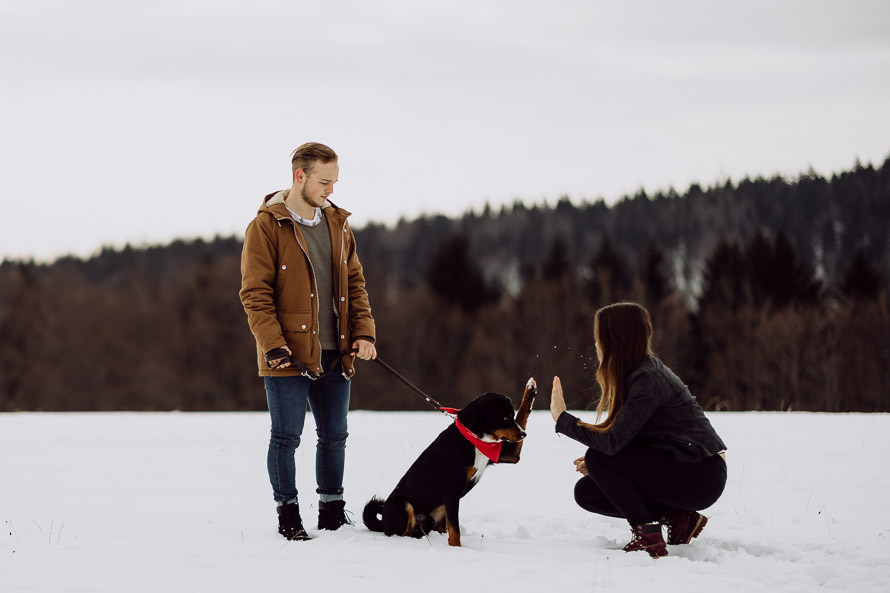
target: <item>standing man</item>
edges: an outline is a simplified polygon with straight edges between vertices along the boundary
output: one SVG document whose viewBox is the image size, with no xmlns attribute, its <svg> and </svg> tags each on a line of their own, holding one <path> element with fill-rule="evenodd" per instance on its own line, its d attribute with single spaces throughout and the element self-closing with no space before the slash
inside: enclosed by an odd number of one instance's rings
<svg viewBox="0 0 890 593">
<path fill-rule="evenodd" d="M 345 513 L 342 485 L 347 434 L 347 415 L 354 358 L 349 349 L 357 349 L 356 357 L 367 360 L 376 358 L 375 328 L 353 234 L 346 220 L 350 214 L 329 201 L 339 174 L 337 153 L 321 143 L 305 143 L 292 153 L 292 187 L 266 196 L 254 220 L 247 226 L 241 261 L 242 283 L 240 298 L 257 345 L 259 374 L 263 379 L 272 423 L 267 463 L 274 498 L 278 505 L 279 533 L 290 540 L 308 539 L 299 511 L 294 454 L 299 446 L 308 402 L 317 426 L 316 478 L 319 501 L 318 529 L 334 530 L 350 522 Z"/>
</svg>

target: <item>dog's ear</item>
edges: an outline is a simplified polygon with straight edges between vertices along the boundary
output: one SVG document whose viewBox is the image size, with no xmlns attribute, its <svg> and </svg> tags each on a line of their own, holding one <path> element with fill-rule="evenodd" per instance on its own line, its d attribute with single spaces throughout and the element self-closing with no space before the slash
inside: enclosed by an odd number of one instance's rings
<svg viewBox="0 0 890 593">
<path fill-rule="evenodd" d="M 503 426 L 503 421 L 507 418 L 512 419 L 514 414 L 512 403 L 509 397 L 500 393 L 489 392 L 473 400 L 458 413 L 458 417 L 463 424 L 477 435 L 490 432 L 495 428 Z"/>
<path fill-rule="evenodd" d="M 499 409 L 503 404 L 498 399 L 506 397 L 501 394 L 495 393 L 486 393 L 474 399 L 461 409 L 458 413 L 458 419 L 475 434 L 480 435 L 485 432 L 491 422 L 489 416 L 494 409 Z"/>
<path fill-rule="evenodd" d="M 475 433 L 478 434 L 484 421 L 483 408 L 483 403 L 482 401 L 485 396 L 480 396 L 466 404 L 462 409 L 458 411 L 457 416 L 461 423 Z"/>
</svg>

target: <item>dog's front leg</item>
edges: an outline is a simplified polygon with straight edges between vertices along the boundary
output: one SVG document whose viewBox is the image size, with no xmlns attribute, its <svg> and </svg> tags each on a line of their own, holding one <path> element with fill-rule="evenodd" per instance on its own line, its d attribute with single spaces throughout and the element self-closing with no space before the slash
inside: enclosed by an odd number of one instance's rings
<svg viewBox="0 0 890 593">
<path fill-rule="evenodd" d="M 527 421 L 537 395 L 536 383 L 534 379 L 530 378 L 526 385 L 520 405 L 515 417 L 517 424 L 524 430 L 526 429 Z"/>
<path fill-rule="evenodd" d="M 526 385 L 520 405 L 515 416 L 515 420 L 522 430 L 525 431 L 530 413 L 537 395 L 536 384 L 534 379 L 530 378 Z M 522 447 L 523 441 L 516 443 L 504 443 L 498 463 L 518 463 Z"/>
<path fill-rule="evenodd" d="M 448 544 L 451 546 L 461 547 L 461 541 L 458 517 L 459 505 L 459 498 L 446 501 L 445 508 L 445 523 L 448 536 Z"/>
</svg>

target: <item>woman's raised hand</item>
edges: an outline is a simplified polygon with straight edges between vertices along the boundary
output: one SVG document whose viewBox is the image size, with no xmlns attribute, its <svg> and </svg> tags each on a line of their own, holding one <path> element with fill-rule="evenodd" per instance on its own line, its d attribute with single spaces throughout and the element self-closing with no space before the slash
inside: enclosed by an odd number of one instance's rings
<svg viewBox="0 0 890 593">
<path fill-rule="evenodd" d="M 566 406 L 563 393 L 561 382 L 558 376 L 554 376 L 551 394 L 550 410 L 554 421 L 556 421 L 562 413 L 566 410 Z"/>
</svg>

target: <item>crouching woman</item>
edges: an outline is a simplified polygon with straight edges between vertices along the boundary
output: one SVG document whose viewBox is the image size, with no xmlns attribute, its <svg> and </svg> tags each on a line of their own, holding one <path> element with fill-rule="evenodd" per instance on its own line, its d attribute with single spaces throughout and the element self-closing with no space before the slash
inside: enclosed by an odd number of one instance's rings
<svg viewBox="0 0 890 593">
<path fill-rule="evenodd" d="M 723 492 L 727 474 L 724 452 L 726 447 L 683 382 L 652 353 L 652 322 L 645 308 L 634 303 L 616 303 L 597 311 L 594 323 L 594 337 L 599 366 L 596 377 L 603 393 L 597 408 L 597 424 L 588 424 L 567 412 L 562 386 L 558 377 L 554 377 L 551 398 L 551 412 L 557 431 L 587 446 L 586 456 L 575 460 L 576 470 L 584 476 L 576 483 L 574 494 L 577 504 L 590 512 L 628 520 L 633 539 L 624 547 L 625 551 L 646 550 L 653 558 L 668 554 L 661 528 L 667 528 L 667 544 L 687 544 L 700 533 L 707 520 L 699 511 L 712 505 Z"/>
</svg>

